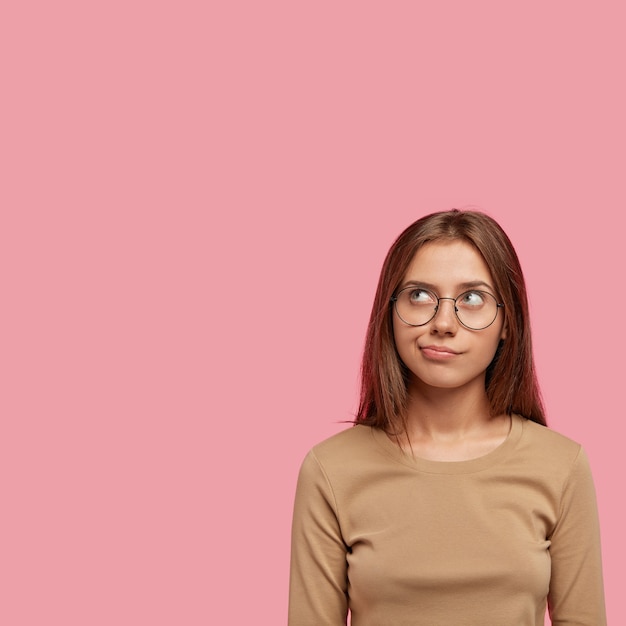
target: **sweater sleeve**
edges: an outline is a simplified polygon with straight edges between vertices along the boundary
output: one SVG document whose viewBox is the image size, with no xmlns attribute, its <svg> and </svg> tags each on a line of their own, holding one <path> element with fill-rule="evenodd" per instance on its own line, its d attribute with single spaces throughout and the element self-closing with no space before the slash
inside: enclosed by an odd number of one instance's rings
<svg viewBox="0 0 626 626">
<path fill-rule="evenodd" d="M 345 626 L 348 612 L 347 589 L 347 564 L 346 557 L 348 549 L 343 540 L 339 523 L 335 498 L 329 481 L 313 451 L 311 450 L 303 462 L 298 479 L 293 516 L 289 602 L 289 626 Z"/>
<path fill-rule="evenodd" d="M 594 485 L 586 453 L 580 449 L 563 489 L 559 516 L 551 537 L 550 551 L 552 566 L 548 604 L 553 626 L 606 626 L 601 557 L 600 534 Z"/>
</svg>

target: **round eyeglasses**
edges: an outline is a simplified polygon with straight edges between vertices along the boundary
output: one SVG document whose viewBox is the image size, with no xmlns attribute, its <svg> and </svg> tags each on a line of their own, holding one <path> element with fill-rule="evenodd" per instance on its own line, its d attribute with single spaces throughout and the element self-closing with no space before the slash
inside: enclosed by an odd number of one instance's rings
<svg viewBox="0 0 626 626">
<path fill-rule="evenodd" d="M 411 326 L 422 326 L 430 322 L 436 316 L 441 300 L 451 300 L 454 304 L 454 312 L 460 324 L 471 330 L 482 330 L 493 324 L 497 317 L 499 308 L 505 307 L 503 303 L 498 303 L 497 299 L 490 293 L 478 290 L 472 290 L 464 292 L 455 298 L 441 298 L 429 290 L 414 286 L 404 288 L 391 298 L 398 316 L 403 322 Z"/>
</svg>

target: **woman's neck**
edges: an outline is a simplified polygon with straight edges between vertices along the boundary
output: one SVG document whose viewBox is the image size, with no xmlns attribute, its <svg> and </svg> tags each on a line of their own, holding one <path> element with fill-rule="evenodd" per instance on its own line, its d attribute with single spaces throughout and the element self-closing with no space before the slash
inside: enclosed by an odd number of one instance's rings
<svg viewBox="0 0 626 626">
<path fill-rule="evenodd" d="M 402 447 L 411 449 L 416 455 L 435 460 L 453 461 L 475 458 L 488 452 L 502 443 L 508 434 L 510 427 L 510 419 L 507 415 L 491 416 L 489 401 L 483 387 L 471 389 L 423 389 L 413 386 L 409 391 L 409 401 L 407 413 L 408 441 L 404 441 Z"/>
<path fill-rule="evenodd" d="M 421 390 L 413 388 L 409 390 L 409 401 L 407 414 L 408 422 L 415 429 L 434 434 L 438 433 L 445 434 L 462 433 L 488 421 L 490 416 L 489 402 L 485 392 L 472 393 L 464 392 L 460 390 L 440 389 Z"/>
</svg>

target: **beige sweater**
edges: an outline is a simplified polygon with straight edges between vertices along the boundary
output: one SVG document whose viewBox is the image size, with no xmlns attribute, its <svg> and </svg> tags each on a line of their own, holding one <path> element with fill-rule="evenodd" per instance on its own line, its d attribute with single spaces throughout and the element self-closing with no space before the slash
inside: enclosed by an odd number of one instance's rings
<svg viewBox="0 0 626 626">
<path fill-rule="evenodd" d="M 543 626 L 547 600 L 554 626 L 604 626 L 605 620 L 599 532 L 594 488 L 586 456 L 579 445 L 552 430 L 515 416 L 506 442 L 484 457 L 463 462 L 438 462 L 415 458 L 401 451 L 382 431 L 359 424 L 315 446 L 305 459 L 299 477 L 293 518 L 289 626 L 345 626 L 349 609 L 353 626 Z"/>
</svg>

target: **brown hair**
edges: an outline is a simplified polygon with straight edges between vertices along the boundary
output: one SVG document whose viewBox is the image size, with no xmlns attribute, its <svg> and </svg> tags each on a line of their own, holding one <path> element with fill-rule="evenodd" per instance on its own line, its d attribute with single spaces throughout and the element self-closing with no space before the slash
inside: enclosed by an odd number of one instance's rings
<svg viewBox="0 0 626 626">
<path fill-rule="evenodd" d="M 486 389 L 492 415 L 517 413 L 542 425 L 546 424 L 543 405 L 534 367 L 527 296 L 525 284 L 519 260 L 510 240 L 497 222 L 485 214 L 477 211 L 462 211 L 456 209 L 428 215 L 416 221 L 403 231 L 390 248 L 383 265 L 369 322 L 362 362 L 360 403 L 355 422 L 377 427 L 397 436 L 407 432 L 407 419 L 406 412 L 408 371 L 397 353 L 393 332 L 391 299 L 399 285 L 418 249 L 428 242 L 447 240 L 464 240 L 473 245 L 482 255 L 492 275 L 498 295 L 503 303 L 507 336 L 500 344 L 486 374 Z"/>
</svg>

